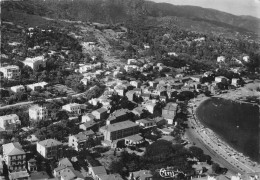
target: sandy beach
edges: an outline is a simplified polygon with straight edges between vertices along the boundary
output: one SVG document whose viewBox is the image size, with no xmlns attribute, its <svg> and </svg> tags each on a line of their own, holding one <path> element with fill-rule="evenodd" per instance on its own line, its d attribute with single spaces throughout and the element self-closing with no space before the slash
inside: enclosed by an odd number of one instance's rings
<svg viewBox="0 0 260 180">
<path fill-rule="evenodd" d="M 203 149 L 204 153 L 210 155 L 213 161 L 218 163 L 224 167 L 228 168 L 231 174 L 250 172 L 256 172 L 260 171 L 260 167 L 257 163 L 252 161 L 241 153 L 232 148 L 218 137 L 214 132 L 207 128 L 202 125 L 196 116 L 196 110 L 199 105 L 206 100 L 211 97 L 206 97 L 201 95 L 194 99 L 189 102 L 189 111 L 190 113 L 188 123 L 190 128 L 187 130 L 186 134 L 192 143 L 195 143 L 195 145 Z M 236 91 L 229 91 L 225 94 L 219 95 L 217 97 L 233 100 L 237 100 L 245 91 L 238 90 Z"/>
</svg>

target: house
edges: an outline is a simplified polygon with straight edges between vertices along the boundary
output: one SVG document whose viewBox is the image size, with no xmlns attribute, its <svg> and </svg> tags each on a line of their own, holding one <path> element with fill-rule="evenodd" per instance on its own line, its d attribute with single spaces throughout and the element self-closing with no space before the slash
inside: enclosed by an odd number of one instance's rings
<svg viewBox="0 0 260 180">
<path fill-rule="evenodd" d="M 36 160 L 34 159 L 30 159 L 28 162 L 28 170 L 31 172 L 36 172 L 37 171 L 37 167 Z"/>
<path fill-rule="evenodd" d="M 144 102 L 145 101 L 149 101 L 151 97 L 151 94 L 145 93 L 144 92 L 141 96 Z"/>
<path fill-rule="evenodd" d="M 67 111 L 68 112 L 75 114 L 78 114 L 79 115 L 83 113 L 83 111 L 81 110 L 85 109 L 85 105 L 83 104 L 73 103 L 69 103 L 71 104 L 67 104 L 63 106 L 62 105 L 62 109 Z"/>
<path fill-rule="evenodd" d="M 31 58 L 27 58 L 23 61 L 24 65 L 31 67 L 33 70 L 38 70 L 41 66 L 42 68 L 46 67 L 46 61 L 44 57 L 45 56 L 36 56 L 38 57 Z"/>
<path fill-rule="evenodd" d="M 14 65 L 10 65 L 8 66 L 0 67 L 0 72 L 4 73 L 3 74 L 3 77 L 9 79 L 15 79 L 19 77 L 20 75 L 20 71 L 18 66 Z"/>
<path fill-rule="evenodd" d="M 79 67 L 79 71 L 80 73 L 84 73 L 88 71 L 90 71 L 95 68 L 94 67 L 92 64 L 85 64 L 87 65 L 83 65 Z"/>
<path fill-rule="evenodd" d="M 142 103 L 145 108 L 152 114 L 153 114 L 155 109 L 156 103 L 155 103 L 151 101 L 147 101 L 143 103 Z"/>
<path fill-rule="evenodd" d="M 139 119 L 141 120 L 136 120 L 136 124 L 137 124 L 143 128 L 150 128 L 156 126 L 156 122 L 154 120 L 148 119 Z"/>
<path fill-rule="evenodd" d="M 128 65 L 133 65 L 137 63 L 137 60 L 135 59 L 128 59 L 127 62 Z"/>
<path fill-rule="evenodd" d="M 220 63 L 225 63 L 226 59 L 224 56 L 220 56 L 217 58 L 217 62 Z"/>
<path fill-rule="evenodd" d="M 114 87 L 114 89 L 117 93 L 118 95 L 123 96 L 125 95 L 126 87 L 122 85 L 118 85 Z"/>
<path fill-rule="evenodd" d="M 211 71 L 208 71 L 203 74 L 205 78 L 206 77 L 210 77 L 214 75 L 215 74 Z"/>
<path fill-rule="evenodd" d="M 152 175 L 151 171 L 147 170 L 139 170 L 141 171 L 130 172 L 129 174 L 129 178 L 127 179 L 132 180 L 151 180 L 153 179 L 153 175 Z"/>
<path fill-rule="evenodd" d="M 174 52 L 168 52 L 169 57 L 170 56 L 174 56 L 177 57 L 178 55 Z"/>
<path fill-rule="evenodd" d="M 239 87 L 237 86 L 241 85 L 241 83 L 240 79 L 236 78 L 232 78 L 231 84 L 235 86 L 235 87 Z"/>
<path fill-rule="evenodd" d="M 80 124 L 79 128 L 85 131 L 90 130 L 96 131 L 98 128 L 98 123 L 97 123 L 93 121 L 88 121 L 82 124 Z"/>
<path fill-rule="evenodd" d="M 106 121 L 106 125 L 113 124 L 115 123 L 124 121 L 131 118 L 132 114 L 130 110 L 126 109 L 121 109 L 114 111 L 109 117 Z"/>
<path fill-rule="evenodd" d="M 123 180 L 122 176 L 119 174 L 109 174 L 107 175 L 101 175 L 99 176 L 99 180 Z"/>
<path fill-rule="evenodd" d="M 85 180 L 84 176 L 81 174 L 81 172 L 75 170 L 75 169 L 71 167 L 66 167 L 68 168 L 63 169 L 61 173 L 60 179 L 63 180 L 70 180 L 74 179 L 81 180 Z"/>
<path fill-rule="evenodd" d="M 129 101 L 133 101 L 135 96 L 135 91 L 131 90 L 131 91 L 126 92 L 126 97 L 127 97 Z"/>
<path fill-rule="evenodd" d="M 99 120 L 104 119 L 106 118 L 108 114 L 107 113 L 107 109 L 105 108 L 100 108 L 92 112 L 92 114 L 95 118 L 95 119 Z"/>
<path fill-rule="evenodd" d="M 31 90 L 34 91 L 39 90 L 45 88 L 45 86 L 49 83 L 43 82 L 38 82 L 40 83 L 36 83 L 27 85 L 26 84 L 27 90 Z"/>
<path fill-rule="evenodd" d="M 68 158 L 64 158 L 60 160 L 59 159 L 58 166 L 72 167 L 73 167 L 73 166 L 69 159 Z"/>
<path fill-rule="evenodd" d="M 9 171 L 21 171 L 26 170 L 26 154 L 19 142 L 16 142 L 12 143 L 5 144 L 2 146 L 3 150 L 3 159 L 8 167 Z"/>
<path fill-rule="evenodd" d="M 110 141 L 113 141 L 119 139 L 136 134 L 139 132 L 139 128 L 138 124 L 135 123 L 131 121 L 127 120 L 127 121 L 120 122 L 112 124 L 107 125 L 100 128 L 99 130 L 104 136 L 104 140 L 112 142 Z"/>
<path fill-rule="evenodd" d="M 142 144 L 144 142 L 144 138 L 138 134 L 133 134 L 135 135 L 128 136 L 124 138 L 125 140 L 125 145 L 128 146 L 135 146 L 139 144 Z"/>
<path fill-rule="evenodd" d="M 38 142 L 37 143 L 36 148 L 38 153 L 42 156 L 47 159 L 53 159 L 53 158 L 57 159 L 63 156 L 63 144 L 60 142 L 54 139 L 48 139 Z"/>
<path fill-rule="evenodd" d="M 156 88 L 158 83 L 158 82 L 153 81 L 149 81 L 149 86 L 152 86 L 150 87 Z"/>
<path fill-rule="evenodd" d="M 133 115 L 134 114 L 138 117 L 140 117 L 145 113 L 146 109 L 144 107 L 140 106 L 135 108 L 132 110 Z"/>
<path fill-rule="evenodd" d="M 48 110 L 47 108 L 42 106 L 34 105 L 35 106 L 31 106 L 29 109 L 29 116 L 31 120 L 47 120 L 48 118 Z"/>
<path fill-rule="evenodd" d="M 136 88 L 140 88 L 141 84 L 141 81 L 137 80 L 135 81 L 130 81 L 130 84 Z"/>
<path fill-rule="evenodd" d="M 81 132 L 75 135 L 70 135 L 69 138 L 69 146 L 73 148 L 74 150 L 79 151 L 84 150 L 82 149 L 90 148 L 98 144 L 101 144 L 102 136 L 96 136 L 94 132 L 92 130 L 88 130 L 88 131 Z"/>
<path fill-rule="evenodd" d="M 7 131 L 11 131 L 13 130 L 21 124 L 21 121 L 20 121 L 18 116 L 15 114 L 8 114 L 10 115 L 0 116 L 0 130 Z"/>
<path fill-rule="evenodd" d="M 173 124 L 173 121 L 176 115 L 177 109 L 177 104 L 175 103 L 169 103 L 166 105 L 167 106 L 163 108 L 162 113 L 162 117 L 167 120 L 168 124 Z"/>
<path fill-rule="evenodd" d="M 200 82 L 202 82 L 202 77 L 204 76 L 200 75 L 195 75 L 190 77 L 193 81 L 198 82 L 202 83 Z"/>
<path fill-rule="evenodd" d="M 215 81 L 219 83 L 228 84 L 229 79 L 223 76 L 217 76 L 216 78 L 215 76 Z"/>
<path fill-rule="evenodd" d="M 89 113 L 86 113 L 88 114 L 83 115 L 81 121 L 83 123 L 90 122 L 88 121 L 92 121 L 96 118 L 95 117 L 93 114 Z"/>
<path fill-rule="evenodd" d="M 248 62 L 249 62 L 250 58 L 249 56 L 243 56 L 242 60 L 243 58 L 243 61 Z"/>
<path fill-rule="evenodd" d="M 142 94 L 142 89 L 138 88 L 134 88 L 133 90 L 138 97 Z"/>
<path fill-rule="evenodd" d="M 82 84 L 87 85 L 89 81 L 87 78 L 82 78 L 84 79 L 81 79 Z"/>
<path fill-rule="evenodd" d="M 19 92 L 24 92 L 25 91 L 25 87 L 22 85 L 16 85 L 18 86 L 13 86 L 10 88 L 12 92 L 18 93 Z"/>
<path fill-rule="evenodd" d="M 125 65 L 125 67 L 124 68 L 126 72 L 129 72 L 134 70 L 138 70 L 140 68 L 136 65 Z"/>
<path fill-rule="evenodd" d="M 100 166 L 92 167 L 91 166 L 88 168 L 88 172 L 94 179 L 95 180 L 100 180 L 99 176 L 100 177 L 104 175 L 107 175 L 106 168 L 105 170 L 104 166 Z"/>
</svg>

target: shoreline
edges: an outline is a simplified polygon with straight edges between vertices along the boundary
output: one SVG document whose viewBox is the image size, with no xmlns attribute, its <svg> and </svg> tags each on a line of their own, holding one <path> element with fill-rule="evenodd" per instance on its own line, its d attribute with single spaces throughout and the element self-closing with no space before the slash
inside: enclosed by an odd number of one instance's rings
<svg viewBox="0 0 260 180">
<path fill-rule="evenodd" d="M 255 172 L 260 171 L 260 166 L 258 163 L 251 160 L 247 157 L 242 154 L 229 145 L 224 141 L 214 132 L 210 129 L 204 126 L 199 120 L 196 113 L 197 108 L 205 101 L 211 97 L 207 97 L 203 96 L 205 97 L 199 97 L 195 99 L 190 101 L 189 105 L 189 110 L 191 114 L 191 116 L 189 119 L 189 125 L 191 125 L 194 130 L 193 135 L 197 135 L 195 136 L 202 141 L 199 143 L 203 143 L 206 147 L 206 148 L 210 148 L 218 157 L 213 158 L 219 160 L 221 165 L 227 166 L 228 169 L 236 172 L 237 173 Z M 217 97 L 221 98 L 236 101 L 240 101 L 234 96 L 229 96 L 230 92 L 226 94 L 224 94 L 230 98 L 228 98 L 216 96 L 213 97 Z M 225 161 L 227 162 L 223 162 L 223 160 Z M 248 102 L 243 102 L 246 103 Z"/>
</svg>

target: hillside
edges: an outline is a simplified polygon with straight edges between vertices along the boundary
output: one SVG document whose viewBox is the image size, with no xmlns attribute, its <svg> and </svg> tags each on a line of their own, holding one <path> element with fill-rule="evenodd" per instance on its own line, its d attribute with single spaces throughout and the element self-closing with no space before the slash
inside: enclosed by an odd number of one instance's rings
<svg viewBox="0 0 260 180">
<path fill-rule="evenodd" d="M 167 21 L 187 30 L 210 34 L 225 36 L 231 38 L 240 38 L 259 41 L 260 34 L 259 33 L 260 19 L 248 16 L 237 16 L 227 13 L 215 10 L 192 6 L 180 6 L 164 3 L 155 3 L 150 1 L 138 0 L 79 0 L 75 1 L 67 0 L 58 1 L 52 0 L 44 0 L 46 1 L 38 0 L 25 0 L 22 2 L 4 2 L 2 8 L 2 19 L 10 19 L 10 12 L 16 12 L 34 15 L 45 16 L 56 19 L 65 19 L 77 21 L 98 22 L 112 24 L 121 23 L 135 25 L 138 20 L 139 24 L 144 24 L 151 20 L 151 19 L 159 23 L 152 23 L 156 26 L 161 25 L 167 25 Z"/>
</svg>

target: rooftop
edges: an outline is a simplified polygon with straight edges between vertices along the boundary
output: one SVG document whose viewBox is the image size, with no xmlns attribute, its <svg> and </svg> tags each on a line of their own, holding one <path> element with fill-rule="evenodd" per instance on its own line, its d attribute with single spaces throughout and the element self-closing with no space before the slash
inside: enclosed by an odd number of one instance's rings
<svg viewBox="0 0 260 180">
<path fill-rule="evenodd" d="M 22 62 L 32 62 L 30 63 L 34 62 L 44 60 L 44 56 L 38 56 L 36 57 L 31 58 L 27 58 Z"/>
<path fill-rule="evenodd" d="M 5 154 L 10 156 L 14 155 L 25 154 L 25 152 L 22 148 L 22 147 L 19 142 L 14 142 L 16 143 L 12 143 L 4 144 L 3 146 L 3 150 L 5 153 Z"/>
<path fill-rule="evenodd" d="M 165 110 L 172 111 L 176 111 L 178 105 L 175 103 L 169 103 L 162 109 Z"/>
<path fill-rule="evenodd" d="M 56 140 L 52 139 L 49 139 L 45 140 L 38 142 L 40 145 L 47 147 L 55 146 L 62 145 L 62 143 Z"/>
<path fill-rule="evenodd" d="M 120 130 L 129 128 L 138 126 L 137 124 L 129 120 L 125 121 L 117 123 L 116 123 L 101 127 L 100 129 L 106 130 L 111 132 Z"/>
<path fill-rule="evenodd" d="M 106 175 L 107 173 L 105 168 L 103 167 L 105 166 L 97 166 L 95 167 L 90 167 L 93 171 L 95 175 Z"/>
<path fill-rule="evenodd" d="M 6 120 L 12 118 L 17 118 L 19 117 L 15 114 L 8 114 L 10 115 L 0 116 L 0 120 Z"/>
</svg>

